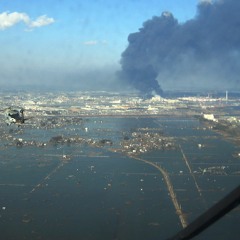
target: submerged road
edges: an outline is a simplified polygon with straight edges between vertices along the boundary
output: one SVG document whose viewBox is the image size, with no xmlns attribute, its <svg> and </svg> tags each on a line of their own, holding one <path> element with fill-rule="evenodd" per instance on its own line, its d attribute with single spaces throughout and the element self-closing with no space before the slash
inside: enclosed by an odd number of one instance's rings
<svg viewBox="0 0 240 240">
<path fill-rule="evenodd" d="M 174 189 L 170 180 L 170 178 L 167 172 L 160 166 L 154 163 L 147 160 L 142 159 L 138 157 L 131 156 L 131 158 L 132 158 L 139 161 L 143 162 L 150 165 L 154 167 L 160 171 L 164 178 L 164 180 L 166 184 L 172 201 L 175 209 L 180 221 L 183 228 L 187 227 L 188 224 L 186 219 L 184 213 L 183 213 L 179 203 L 178 203 L 176 195 L 174 191 Z"/>
<path fill-rule="evenodd" d="M 179 143 L 179 148 L 181 152 L 183 159 L 184 160 L 187 167 L 190 173 L 190 175 L 191 175 L 193 179 L 198 192 L 200 196 L 201 197 L 202 197 L 202 193 L 200 188 L 198 184 L 194 174 L 192 170 L 189 162 L 180 144 Z"/>
</svg>

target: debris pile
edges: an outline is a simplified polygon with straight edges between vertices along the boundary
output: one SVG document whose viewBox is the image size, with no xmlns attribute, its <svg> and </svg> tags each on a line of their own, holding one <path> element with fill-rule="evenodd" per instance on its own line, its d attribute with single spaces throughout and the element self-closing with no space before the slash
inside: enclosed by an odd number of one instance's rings
<svg viewBox="0 0 240 240">
<path fill-rule="evenodd" d="M 163 137 L 161 133 L 138 132 L 133 132 L 131 136 L 131 137 L 126 136 L 124 137 L 122 143 L 121 141 L 122 151 L 125 153 L 131 155 L 133 154 L 136 155 L 147 152 L 151 150 L 164 150 L 175 149 L 175 145 L 172 138 L 168 137 Z"/>
</svg>

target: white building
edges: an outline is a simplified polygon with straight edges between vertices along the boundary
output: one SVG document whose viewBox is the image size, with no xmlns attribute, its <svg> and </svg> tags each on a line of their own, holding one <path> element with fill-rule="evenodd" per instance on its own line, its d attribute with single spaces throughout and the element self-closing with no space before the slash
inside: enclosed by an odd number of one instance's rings
<svg viewBox="0 0 240 240">
<path fill-rule="evenodd" d="M 210 121 L 218 122 L 218 121 L 214 116 L 214 114 L 203 114 L 203 118 Z"/>
</svg>

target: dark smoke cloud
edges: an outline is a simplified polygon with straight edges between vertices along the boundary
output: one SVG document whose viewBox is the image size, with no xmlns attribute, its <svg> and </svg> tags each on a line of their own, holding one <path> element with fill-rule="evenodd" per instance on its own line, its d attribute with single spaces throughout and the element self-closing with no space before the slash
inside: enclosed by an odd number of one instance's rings
<svg viewBox="0 0 240 240">
<path fill-rule="evenodd" d="M 130 34 L 128 38 L 129 45 L 122 54 L 121 59 L 121 71 L 117 74 L 121 80 L 131 85 L 143 93 L 150 94 L 154 91 L 161 96 L 162 92 L 159 82 L 164 88 L 196 90 L 200 88 L 210 89 L 233 88 L 239 84 L 240 80 L 240 1 L 236 0 L 220 0 L 216 1 L 201 1 L 198 6 L 196 18 L 181 24 L 177 21 L 171 13 L 164 11 L 160 17 L 155 17 L 145 22 L 138 32 Z"/>
</svg>

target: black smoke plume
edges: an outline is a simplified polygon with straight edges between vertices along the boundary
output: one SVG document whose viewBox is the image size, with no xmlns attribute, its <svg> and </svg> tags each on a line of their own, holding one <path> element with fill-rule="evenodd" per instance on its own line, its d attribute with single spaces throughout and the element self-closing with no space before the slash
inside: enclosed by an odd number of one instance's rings
<svg viewBox="0 0 240 240">
<path fill-rule="evenodd" d="M 131 85 L 144 94 L 151 94 L 154 92 L 162 96 L 163 92 L 159 83 L 166 88 L 195 90 L 200 89 L 217 89 L 217 90 L 237 87 L 240 81 L 240 1 L 236 0 L 228 0 L 202 1 L 198 5 L 197 14 L 195 18 L 183 23 L 179 23 L 170 12 L 163 12 L 161 16 L 155 17 L 143 23 L 143 27 L 138 32 L 130 34 L 128 38 L 129 45 L 122 54 L 120 62 L 121 69 L 118 75 L 121 80 Z"/>
</svg>

